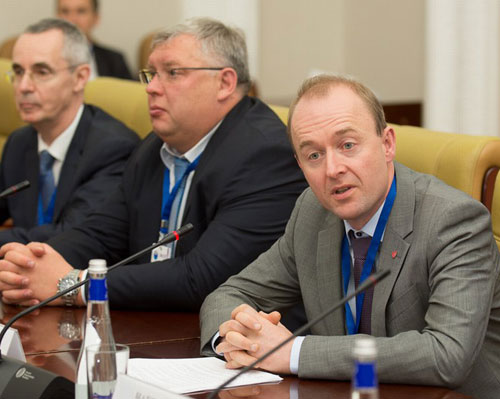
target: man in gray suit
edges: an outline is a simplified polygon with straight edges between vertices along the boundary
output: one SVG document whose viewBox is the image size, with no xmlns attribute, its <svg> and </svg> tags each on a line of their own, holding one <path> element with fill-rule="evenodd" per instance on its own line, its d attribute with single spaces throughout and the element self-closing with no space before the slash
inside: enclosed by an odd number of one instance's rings
<svg viewBox="0 0 500 399">
<path fill-rule="evenodd" d="M 279 312 L 303 299 L 308 318 L 312 319 L 350 292 L 372 270 L 390 269 L 391 274 L 363 298 L 359 296 L 344 308 L 333 313 L 311 329 L 312 335 L 295 339 L 260 364 L 260 368 L 279 373 L 292 373 L 307 378 L 349 379 L 352 367 L 352 348 L 357 334 L 370 334 L 376 337 L 380 382 L 446 386 L 483 398 L 498 397 L 500 390 L 500 313 L 499 254 L 492 234 L 489 212 L 478 202 L 431 176 L 415 172 L 395 162 L 395 132 L 386 123 L 381 105 L 369 89 L 352 80 L 330 76 L 321 76 L 305 81 L 291 107 L 288 128 L 298 161 L 310 186 L 298 200 L 283 237 L 238 275 L 232 277 L 205 300 L 201 312 L 203 354 L 224 353 L 229 368 L 238 368 L 250 363 L 292 334 L 279 321 Z M 368 254 L 359 255 L 359 246 L 368 248 Z"/>
</svg>

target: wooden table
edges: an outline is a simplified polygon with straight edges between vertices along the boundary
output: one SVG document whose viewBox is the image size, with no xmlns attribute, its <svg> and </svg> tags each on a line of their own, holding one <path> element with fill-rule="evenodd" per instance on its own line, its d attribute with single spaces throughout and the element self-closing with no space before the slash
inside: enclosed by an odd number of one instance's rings
<svg viewBox="0 0 500 399">
<path fill-rule="evenodd" d="M 199 356 L 200 336 L 197 314 L 184 313 L 111 311 L 113 332 L 116 342 L 129 345 L 132 358 L 140 357 L 151 358 L 183 358 Z M 70 379 L 74 381 L 75 367 L 80 348 L 81 338 L 79 332 L 85 316 L 85 309 L 70 309 L 59 307 L 46 307 L 40 311 L 24 318 L 15 323 L 21 337 L 28 362 Z M 350 383 L 319 380 L 305 380 L 288 376 L 279 384 L 249 387 L 225 391 L 219 394 L 219 398 L 289 398 L 291 391 L 298 393 L 298 399 L 350 399 Z M 380 399 L 405 399 L 413 398 L 440 399 L 464 399 L 469 397 L 443 388 L 403 385 L 380 384 Z M 3 305 L 3 324 L 14 314 L 20 311 L 20 308 Z M 199 399 L 206 398 L 207 394 L 189 395 Z"/>
</svg>

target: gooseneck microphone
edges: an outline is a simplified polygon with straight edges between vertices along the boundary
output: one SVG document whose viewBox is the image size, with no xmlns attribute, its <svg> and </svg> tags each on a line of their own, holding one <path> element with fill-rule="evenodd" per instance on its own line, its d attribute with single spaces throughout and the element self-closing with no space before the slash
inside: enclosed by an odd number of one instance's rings
<svg viewBox="0 0 500 399">
<path fill-rule="evenodd" d="M 2 356 L 0 351 L 0 398 L 32 398 L 36 399 L 63 398 L 74 398 L 74 384 L 65 378 L 57 375 L 45 370 L 20 361 Z M 174 231 L 168 234 L 162 239 L 146 248 L 109 267 L 108 272 L 118 267 L 128 263 L 136 259 L 159 246 L 167 244 L 178 240 L 183 236 L 193 230 L 193 225 L 189 223 Z M 26 315 L 60 297 L 76 289 L 89 282 L 89 277 L 80 282 L 42 301 L 36 305 L 27 308 L 13 317 L 5 325 L 0 334 L 0 344 L 7 331 L 17 320 Z"/>
<path fill-rule="evenodd" d="M 25 180 L 21 182 L 9 187 L 0 193 L 0 199 L 2 199 L 14 194 L 27 188 L 30 186 L 30 182 L 27 180 Z"/>
<path fill-rule="evenodd" d="M 370 287 L 373 286 L 385 278 L 390 274 L 390 270 L 384 270 L 372 274 L 362 283 L 358 287 L 355 291 L 348 295 L 312 320 L 296 330 L 286 339 L 265 353 L 249 365 L 244 367 L 236 374 L 217 387 L 208 397 L 208 399 L 212 399 L 224 388 L 240 376 L 250 370 L 288 343 L 293 339 L 307 331 L 311 327 L 320 321 L 354 297 L 358 295 Z"/>
</svg>

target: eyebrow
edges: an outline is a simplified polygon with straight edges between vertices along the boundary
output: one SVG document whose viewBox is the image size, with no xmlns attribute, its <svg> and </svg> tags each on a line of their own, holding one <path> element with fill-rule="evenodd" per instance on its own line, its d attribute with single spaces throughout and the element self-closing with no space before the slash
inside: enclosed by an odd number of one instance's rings
<svg viewBox="0 0 500 399">
<path fill-rule="evenodd" d="M 345 128 L 339 130 L 334 133 L 334 136 L 339 137 L 343 136 L 351 132 L 355 132 L 355 129 L 351 128 Z M 314 144 L 314 142 L 310 140 L 307 140 L 299 144 L 299 150 L 303 148 Z"/>
<path fill-rule="evenodd" d="M 47 68 L 51 70 L 55 69 L 54 68 L 45 62 L 39 62 L 32 65 L 31 64 L 31 68 Z M 17 68 L 25 69 L 23 66 L 17 63 L 13 63 L 12 66 L 13 70 L 14 68 L 18 69 Z"/>
</svg>

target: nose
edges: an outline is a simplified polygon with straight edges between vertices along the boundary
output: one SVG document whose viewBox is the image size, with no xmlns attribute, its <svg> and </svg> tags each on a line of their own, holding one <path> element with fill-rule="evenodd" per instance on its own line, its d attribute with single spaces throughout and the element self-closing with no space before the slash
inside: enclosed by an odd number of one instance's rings
<svg viewBox="0 0 500 399">
<path fill-rule="evenodd" d="M 34 84 L 30 74 L 27 72 L 25 72 L 20 79 L 17 84 L 18 89 L 22 92 L 26 92 L 33 91 L 34 87 Z"/>
<path fill-rule="evenodd" d="M 334 179 L 338 178 L 338 177 L 346 172 L 345 160 L 343 156 L 332 150 L 327 152 L 326 157 L 326 173 L 327 177 Z"/>
<path fill-rule="evenodd" d="M 159 79 L 157 74 L 155 74 L 150 82 L 147 84 L 146 89 L 147 94 L 152 95 L 156 95 L 161 94 L 164 92 L 164 88 Z"/>
</svg>

